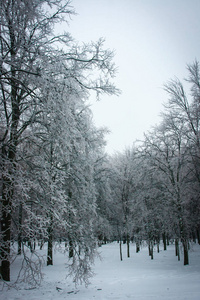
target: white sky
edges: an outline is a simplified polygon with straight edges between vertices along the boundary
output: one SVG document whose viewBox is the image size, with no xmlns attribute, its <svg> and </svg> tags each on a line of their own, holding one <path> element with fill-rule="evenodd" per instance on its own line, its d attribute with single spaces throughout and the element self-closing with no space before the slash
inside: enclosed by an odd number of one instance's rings
<svg viewBox="0 0 200 300">
<path fill-rule="evenodd" d="M 186 64 L 191 63 L 196 59 L 200 60 L 200 0 L 72 0 L 72 3 L 78 15 L 73 17 L 69 24 L 68 30 L 76 40 L 85 42 L 96 41 L 103 36 L 106 40 L 105 47 L 114 50 L 116 54 L 114 60 L 119 69 L 115 80 L 116 86 L 122 90 L 122 94 L 118 97 L 114 96 L 103 96 L 100 102 L 97 102 L 92 105 L 92 109 L 94 116 L 94 121 L 97 126 L 105 126 L 109 128 L 111 132 L 107 137 L 107 143 L 106 151 L 110 154 L 116 151 L 123 151 L 127 146 L 131 146 L 134 141 L 143 138 L 143 133 L 148 131 L 154 125 L 159 122 L 159 114 L 162 109 L 162 103 L 166 101 L 167 96 L 162 87 L 171 78 L 175 76 L 181 79 L 187 76 Z"/>
</svg>

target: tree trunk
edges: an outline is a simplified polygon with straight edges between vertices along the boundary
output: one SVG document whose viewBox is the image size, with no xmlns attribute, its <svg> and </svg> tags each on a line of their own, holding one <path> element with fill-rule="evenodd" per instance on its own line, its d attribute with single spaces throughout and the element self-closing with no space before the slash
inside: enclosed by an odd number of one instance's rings
<svg viewBox="0 0 200 300">
<path fill-rule="evenodd" d="M 122 244 L 121 239 L 119 243 L 120 249 L 120 259 L 122 262 Z"/>
<path fill-rule="evenodd" d="M 130 239 L 128 233 L 127 235 L 127 256 L 129 259 L 130 255 Z"/>
<path fill-rule="evenodd" d="M 152 261 L 153 259 L 153 241 L 151 241 L 150 244 L 150 254 Z"/>
<path fill-rule="evenodd" d="M 51 237 L 49 235 L 48 243 L 47 258 L 47 266 L 49 265 L 53 265 L 53 242 Z"/>
<path fill-rule="evenodd" d="M 73 243 L 71 239 L 69 241 L 69 258 L 72 258 L 74 255 L 73 247 Z"/>
<path fill-rule="evenodd" d="M 163 239 L 164 251 L 167 250 L 167 246 L 166 235 L 164 231 L 163 235 Z"/>
<path fill-rule="evenodd" d="M 42 239 L 40 242 L 40 250 L 42 250 L 44 243 L 44 241 Z"/>
<path fill-rule="evenodd" d="M 136 252 L 137 254 L 140 250 L 140 245 L 138 241 L 136 243 Z"/>
<path fill-rule="evenodd" d="M 1 228 L 2 236 L 1 257 L 2 260 L 1 265 L 1 273 L 2 279 L 6 281 L 10 281 L 10 250 L 11 230 L 11 211 L 12 187 L 12 183 L 7 179 L 3 178 L 2 197 L 2 211 Z M 8 189 L 8 194 L 7 192 Z"/>
<path fill-rule="evenodd" d="M 21 228 L 22 224 L 22 203 L 20 203 L 19 210 L 19 219 L 18 223 L 19 221 L 18 230 L 18 253 L 16 254 L 21 255 L 22 249 L 22 232 Z"/>
<path fill-rule="evenodd" d="M 178 261 L 180 261 L 180 255 L 179 242 L 179 241 L 177 237 L 175 240 L 175 255 L 178 257 Z"/>
<path fill-rule="evenodd" d="M 148 245 L 149 256 L 151 256 L 151 251 L 150 242 Z"/>
<path fill-rule="evenodd" d="M 33 246 L 31 238 L 29 238 L 28 242 L 28 246 L 30 250 L 31 253 L 33 253 Z"/>
<path fill-rule="evenodd" d="M 15 151 L 15 147 L 13 145 L 13 148 L 8 152 L 8 156 L 7 157 L 5 150 L 4 152 L 2 148 L 2 155 L 7 162 L 9 166 L 8 167 L 10 168 L 9 172 L 9 176 L 4 175 L 7 171 L 7 169 L 5 173 L 3 171 L 2 177 L 3 181 L 2 186 L 2 208 L 1 229 L 2 237 L 1 256 L 2 260 L 1 265 L 1 273 L 2 279 L 6 281 L 10 281 L 10 252 L 11 234 L 11 230 L 12 208 L 12 204 L 14 189 L 14 180 L 13 176 L 14 170 Z"/>
<path fill-rule="evenodd" d="M 154 245 L 153 241 L 149 241 L 148 247 L 149 253 L 149 257 L 150 255 L 152 260 L 153 258 L 153 243 Z"/>
<path fill-rule="evenodd" d="M 1 255 L 2 259 L 1 268 L 1 274 L 4 281 L 10 281 L 10 258 L 11 228 L 12 210 L 14 189 L 14 185 L 16 166 L 16 156 L 18 139 L 18 135 L 17 130 L 20 116 L 19 103 L 17 100 L 17 84 L 15 80 L 16 74 L 15 67 L 12 63 L 14 61 L 15 55 L 14 51 L 15 47 L 15 39 L 13 31 L 13 28 L 10 27 L 10 38 L 11 42 L 10 46 L 11 52 L 11 94 L 10 92 L 11 102 L 11 109 L 12 107 L 10 129 L 9 146 L 7 151 L 3 145 L 2 149 L 2 153 L 3 163 L 5 160 L 5 165 L 2 169 L 2 213 L 1 226 L 2 240 Z"/>
<path fill-rule="evenodd" d="M 184 251 L 184 265 L 188 265 L 189 263 L 189 259 L 188 246 L 188 242 L 185 238 L 182 242 Z"/>
<path fill-rule="evenodd" d="M 52 214 L 50 218 L 50 223 L 48 229 L 48 243 L 47 258 L 47 266 L 49 265 L 53 265 L 53 219 Z"/>
<path fill-rule="evenodd" d="M 151 258 L 153 261 L 153 248 L 152 246 L 151 253 Z"/>
<path fill-rule="evenodd" d="M 36 240 L 34 238 L 33 247 L 34 252 L 36 248 Z"/>
</svg>

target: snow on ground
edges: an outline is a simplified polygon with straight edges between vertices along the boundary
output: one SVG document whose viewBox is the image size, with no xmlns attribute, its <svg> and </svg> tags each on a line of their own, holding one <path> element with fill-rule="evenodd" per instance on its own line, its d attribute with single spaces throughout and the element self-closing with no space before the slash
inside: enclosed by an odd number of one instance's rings
<svg viewBox="0 0 200 300">
<path fill-rule="evenodd" d="M 183 266 L 183 254 L 179 263 L 175 256 L 174 245 L 168 246 L 167 252 L 161 249 L 160 253 L 154 253 L 154 260 L 149 259 L 147 247 L 143 247 L 139 253 L 135 253 L 135 245 L 131 243 L 131 258 L 126 258 L 126 245 L 123 245 L 123 262 L 119 258 L 119 245 L 115 242 L 103 246 L 99 249 L 102 259 L 97 258 L 94 267 L 95 276 L 91 279 L 91 283 L 87 288 L 83 285 L 75 287 L 71 279 L 66 279 L 66 267 L 67 257 L 57 251 L 54 255 L 54 266 L 47 266 L 43 268 L 44 280 L 39 288 L 31 289 L 27 289 L 24 285 L 17 290 L 12 288 L 8 290 L 6 289 L 0 291 L 0 300 L 7 300 L 84 300 L 96 299 L 99 300 L 119 299 L 152 300 L 200 300 L 200 246 L 195 244 L 190 251 L 190 266 Z"/>
</svg>

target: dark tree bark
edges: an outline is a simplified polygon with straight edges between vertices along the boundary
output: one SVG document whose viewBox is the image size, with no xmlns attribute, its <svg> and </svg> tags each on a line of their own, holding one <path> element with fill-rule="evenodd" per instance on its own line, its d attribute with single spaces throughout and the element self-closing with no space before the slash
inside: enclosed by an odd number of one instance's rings
<svg viewBox="0 0 200 300">
<path fill-rule="evenodd" d="M 8 176 L 7 173 L 3 171 L 2 178 L 3 183 L 2 186 L 2 215 L 1 224 L 2 240 L 1 255 L 2 259 L 1 268 L 1 274 L 4 281 L 10 281 L 10 254 L 11 228 L 12 206 L 14 190 L 14 181 L 16 165 L 15 163 L 16 153 L 17 138 L 16 137 L 16 128 L 19 116 L 13 115 L 12 120 L 13 121 L 12 125 L 12 129 L 10 139 L 11 140 L 9 149 L 7 153 L 4 149 L 2 150 L 5 161 L 7 160 L 9 170 L 8 171 Z"/>
<path fill-rule="evenodd" d="M 22 232 L 21 228 L 22 224 L 22 203 L 20 203 L 19 210 L 19 216 L 18 221 L 19 219 L 18 223 L 19 221 L 18 228 L 18 253 L 16 254 L 21 255 L 22 251 Z"/>
<path fill-rule="evenodd" d="M 153 250 L 154 242 L 153 241 L 149 241 L 148 243 L 149 257 L 150 255 L 152 260 L 153 258 Z"/>
<path fill-rule="evenodd" d="M 3 184 L 2 191 L 3 189 L 2 196 L 2 210 L 1 229 L 3 237 L 2 239 L 1 256 L 1 261 L 2 259 L 1 266 L 1 271 L 2 279 L 6 281 L 10 281 L 10 250 L 11 230 L 11 214 L 10 210 L 11 208 L 12 188 L 12 184 L 9 179 L 3 178 Z M 10 186 L 11 190 L 7 195 L 7 188 Z"/>
<path fill-rule="evenodd" d="M 163 239 L 164 251 L 167 250 L 167 245 L 166 234 L 164 231 L 163 235 Z"/>
<path fill-rule="evenodd" d="M 183 250 L 184 254 L 184 265 L 188 265 L 189 264 L 189 260 L 188 245 L 188 241 L 185 239 L 182 241 L 183 247 L 184 252 Z"/>
<path fill-rule="evenodd" d="M 149 242 L 148 247 L 149 256 L 151 256 L 151 251 L 150 244 Z"/>
<path fill-rule="evenodd" d="M 129 259 L 130 255 L 130 238 L 128 234 L 127 235 L 127 256 Z"/>
<path fill-rule="evenodd" d="M 9 41 L 10 49 L 10 57 L 11 63 L 10 72 L 11 76 L 9 80 L 10 86 L 11 117 L 10 133 L 8 145 L 5 146 L 8 147 L 7 153 L 3 145 L 2 153 L 3 161 L 5 164 L 2 176 L 3 183 L 2 184 L 2 212 L 1 229 L 3 238 L 1 274 L 3 279 L 6 281 L 10 281 L 10 257 L 11 225 L 12 209 L 14 189 L 14 184 L 16 165 L 16 157 L 18 138 L 18 133 L 17 133 L 20 116 L 19 100 L 17 94 L 18 84 L 16 78 L 16 70 L 14 64 L 16 57 L 16 46 L 15 35 L 12 21 L 8 11 L 6 11 L 6 16 L 8 20 Z M 6 172 L 5 168 L 8 168 L 8 172 Z"/>
<path fill-rule="evenodd" d="M 73 243 L 71 239 L 69 241 L 69 258 L 72 258 L 74 256 Z"/>
<path fill-rule="evenodd" d="M 120 260 L 122 261 L 123 260 L 122 255 L 122 244 L 121 239 L 119 243 L 120 249 Z"/>
<path fill-rule="evenodd" d="M 153 252 L 154 242 L 152 240 L 150 243 L 150 254 L 152 261 L 153 259 Z"/>
<path fill-rule="evenodd" d="M 50 223 L 48 229 L 48 244 L 47 248 L 48 246 L 47 253 L 47 266 L 49 265 L 53 265 L 53 219 L 52 214 L 50 218 Z"/>
<path fill-rule="evenodd" d="M 178 257 L 178 261 L 180 261 L 180 255 L 179 242 L 179 241 L 177 237 L 175 240 L 175 255 Z"/>
</svg>

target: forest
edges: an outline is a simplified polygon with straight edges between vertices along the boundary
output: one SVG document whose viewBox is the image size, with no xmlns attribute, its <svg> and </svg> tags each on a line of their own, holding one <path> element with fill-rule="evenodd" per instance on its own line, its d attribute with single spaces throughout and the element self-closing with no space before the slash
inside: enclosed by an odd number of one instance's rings
<svg viewBox="0 0 200 300">
<path fill-rule="evenodd" d="M 110 156 L 105 151 L 105 137 L 108 130 L 95 127 L 92 118 L 92 112 L 87 102 L 88 98 L 94 94 L 99 101 L 105 95 L 120 95 L 120 90 L 113 84 L 116 71 L 113 51 L 104 48 L 104 39 L 86 44 L 80 44 L 67 32 L 57 33 L 55 29 L 57 24 L 63 24 L 66 28 L 71 16 L 75 13 L 70 1 L 54 0 L 1 0 L 0 5 L 1 14 L 0 29 L 0 166 L 1 173 L 0 190 L 1 225 L 0 242 L 0 267 L 1 281 L 10 282 L 12 275 L 12 264 L 16 257 L 21 257 L 18 280 L 24 280 L 34 286 L 41 282 L 43 258 L 36 249 L 36 245 L 42 249 L 47 244 L 46 265 L 53 265 L 53 248 L 63 242 L 70 261 L 68 271 L 76 283 L 87 283 L 92 274 L 92 263 L 100 245 L 113 241 L 118 241 L 120 250 L 123 243 L 127 245 L 127 256 L 130 257 L 130 243 L 136 242 L 136 252 L 140 252 L 141 243 L 145 240 L 149 248 L 149 255 L 153 260 L 155 248 L 158 252 L 162 241 L 165 250 L 170 242 L 174 244 L 176 257 L 180 260 L 180 248 L 183 248 L 184 265 L 189 265 L 189 251 L 192 243 L 200 243 L 200 143 L 199 139 L 200 105 L 200 63 L 196 61 L 187 66 L 188 76 L 183 82 L 177 78 L 168 81 L 164 87 L 169 99 L 163 109 L 161 122 L 144 135 L 143 141 L 135 142 L 123 152 Z"/>
</svg>

